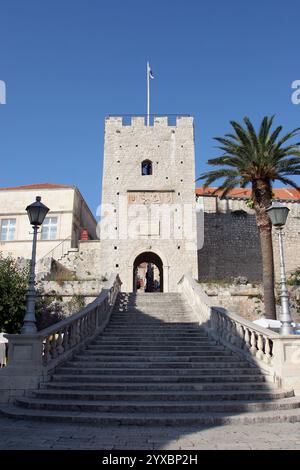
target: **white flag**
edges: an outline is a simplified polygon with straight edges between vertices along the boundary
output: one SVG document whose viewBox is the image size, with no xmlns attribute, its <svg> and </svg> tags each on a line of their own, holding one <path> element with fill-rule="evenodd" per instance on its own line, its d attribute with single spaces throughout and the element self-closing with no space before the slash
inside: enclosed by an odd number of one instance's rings
<svg viewBox="0 0 300 470">
<path fill-rule="evenodd" d="M 154 76 L 150 67 L 149 62 L 148 64 L 148 69 L 149 77 L 152 79 L 154 79 Z"/>
</svg>

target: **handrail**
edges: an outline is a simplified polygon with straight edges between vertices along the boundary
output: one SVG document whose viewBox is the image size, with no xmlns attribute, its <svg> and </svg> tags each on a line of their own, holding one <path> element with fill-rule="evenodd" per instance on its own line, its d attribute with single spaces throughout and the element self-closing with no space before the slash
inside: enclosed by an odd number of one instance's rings
<svg viewBox="0 0 300 470">
<path fill-rule="evenodd" d="M 273 341 L 280 339 L 279 333 L 270 330 L 257 325 L 235 313 L 231 313 L 220 307 L 213 306 L 211 300 L 207 295 L 190 275 L 184 275 L 178 283 L 179 289 L 185 296 L 200 321 L 200 323 L 215 340 L 223 344 L 233 350 L 242 354 L 252 361 L 263 363 L 269 371 L 274 358 L 274 352 Z"/>
<path fill-rule="evenodd" d="M 65 242 L 70 240 L 71 242 L 71 237 L 73 236 L 69 235 L 68 237 L 63 240 L 47 253 L 37 260 L 39 261 L 39 262 L 48 257 L 49 257 L 50 254 L 54 252 L 54 250 L 55 250 L 61 245 L 65 243 Z M 51 257 L 53 257 L 52 255 Z"/>
<path fill-rule="evenodd" d="M 34 335 L 30 335 L 29 341 L 33 341 L 40 344 L 38 356 L 34 359 L 40 364 L 43 369 L 43 374 L 46 375 L 59 364 L 69 359 L 76 352 L 82 348 L 98 334 L 103 330 L 108 322 L 122 284 L 119 275 L 112 274 L 97 298 L 90 304 L 81 310 L 67 318 L 53 325 L 38 332 Z M 26 336 L 18 335 L 5 335 L 11 342 L 16 341 L 20 342 Z"/>
</svg>

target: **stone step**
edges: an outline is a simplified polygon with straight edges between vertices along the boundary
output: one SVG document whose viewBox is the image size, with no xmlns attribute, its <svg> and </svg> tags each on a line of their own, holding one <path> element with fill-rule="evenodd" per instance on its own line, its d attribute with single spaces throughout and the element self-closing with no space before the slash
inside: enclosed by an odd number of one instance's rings
<svg viewBox="0 0 300 470">
<path fill-rule="evenodd" d="M 108 346 L 103 343 L 102 345 L 89 345 L 86 352 L 94 351 L 96 353 L 102 351 L 122 351 L 125 355 L 131 351 L 166 351 L 170 352 L 177 351 L 224 351 L 224 346 L 212 345 L 211 346 L 205 345 L 199 345 L 195 346 L 187 345 L 179 345 L 175 346 L 170 344 L 162 346 L 163 345 L 151 345 L 147 346 L 143 345 L 130 345 L 125 346 L 121 345 L 110 345 Z"/>
<path fill-rule="evenodd" d="M 150 328 L 138 325 L 134 329 L 127 325 L 127 324 L 122 327 L 118 327 L 113 326 L 109 323 L 105 328 L 104 333 L 109 332 L 120 332 L 120 334 L 127 334 L 135 332 L 138 333 L 160 333 L 187 334 L 192 333 L 190 334 L 197 333 L 202 334 L 208 336 L 207 333 L 198 326 L 176 326 L 167 324 L 152 326 Z"/>
<path fill-rule="evenodd" d="M 243 424 L 262 423 L 300 422 L 300 409 L 262 411 L 255 413 L 216 413 L 212 412 L 196 413 L 166 413 L 162 414 L 128 413 L 91 413 L 74 411 L 48 410 L 36 410 L 17 407 L 13 405 L 1 405 L 0 410 L 4 416 L 20 419 L 40 420 L 64 423 L 86 423 L 101 425 L 125 425 L 154 426 L 174 426 L 209 425 Z"/>
<path fill-rule="evenodd" d="M 289 410 L 295 408 L 300 408 L 300 398 L 285 398 L 273 401 L 261 400 L 256 402 L 238 401 L 240 400 L 223 402 L 213 401 L 198 402 L 192 401 L 188 403 L 178 401 L 170 402 L 161 400 L 157 402 L 153 401 L 141 402 L 121 401 L 112 401 L 108 402 L 97 400 L 87 401 L 89 400 L 82 400 L 72 401 L 60 399 L 55 400 L 53 399 L 49 400 L 29 397 L 16 398 L 16 405 L 27 408 L 35 409 L 52 410 L 54 411 L 59 410 L 83 412 L 94 412 L 127 413 L 190 413 L 190 414 L 202 412 L 224 413 L 241 412 L 255 412 L 275 410 Z"/>
<path fill-rule="evenodd" d="M 215 348 L 211 349 L 204 348 L 200 350 L 175 350 L 169 351 L 168 349 L 160 350 L 161 349 L 150 351 L 147 349 L 146 351 L 140 350 L 127 350 L 125 356 L 124 354 L 120 356 L 120 350 L 118 349 L 111 350 L 110 348 L 104 349 L 102 348 L 99 352 L 97 349 L 89 350 L 83 350 L 81 354 L 74 357 L 86 358 L 88 360 L 92 357 L 96 359 L 98 357 L 104 357 L 126 358 L 126 357 L 130 360 L 135 360 L 136 357 L 144 358 L 145 357 L 170 357 L 170 355 L 175 358 L 179 358 L 192 357 L 203 357 L 201 356 L 210 357 L 234 357 L 231 352 L 222 349 L 216 350 Z"/>
<path fill-rule="evenodd" d="M 157 375 L 120 375 L 112 374 L 114 375 L 86 374 L 72 374 L 70 371 L 57 373 L 53 374 L 52 379 L 53 381 L 64 382 L 82 382 L 105 383 L 108 381 L 111 383 L 130 383 L 128 384 L 143 383 L 147 384 L 156 383 L 164 383 L 168 380 L 168 383 L 187 383 L 191 384 L 195 383 L 199 383 L 203 384 L 208 383 L 220 383 L 218 384 L 229 383 L 266 382 L 267 376 L 260 374 L 255 375 L 253 374 L 244 374 L 241 376 L 236 374 L 232 375 L 223 370 L 223 374 L 211 375 L 171 375 L 170 376 L 155 374 Z"/>
<path fill-rule="evenodd" d="M 183 308 L 169 308 L 167 305 L 166 307 L 149 305 L 148 307 L 143 306 L 142 309 L 137 306 L 128 306 L 122 310 L 113 311 L 112 318 L 128 318 L 132 317 L 140 319 L 148 318 L 163 317 L 168 317 L 172 318 L 176 317 L 180 318 L 189 318 L 193 315 L 193 311 Z"/>
<path fill-rule="evenodd" d="M 89 361 L 88 363 L 85 361 L 68 361 L 64 363 L 64 367 L 68 367 L 80 369 L 93 369 L 97 370 L 106 369 L 120 369 L 121 366 L 126 369 L 148 370 L 149 369 L 175 369 L 179 371 L 191 369 L 199 369 L 200 367 L 204 369 L 230 369 L 234 368 L 237 369 L 247 369 L 252 367 L 251 365 L 245 362 L 233 362 L 217 361 L 212 364 L 211 362 L 172 362 L 163 361 L 145 362 L 138 361 L 132 362 L 127 362 L 126 357 L 124 362 L 120 364 L 120 362 L 96 361 Z"/>
<path fill-rule="evenodd" d="M 132 330 L 136 328 L 145 328 L 149 329 L 161 327 L 177 328 L 179 329 L 187 327 L 197 327 L 198 324 L 194 322 L 186 322 L 182 323 L 178 321 L 165 321 L 155 322 L 150 320 L 136 321 L 132 320 L 124 321 L 119 320 L 117 321 L 112 319 L 108 325 L 114 328 L 119 328 L 130 327 Z"/>
<path fill-rule="evenodd" d="M 203 347 L 208 346 L 212 346 L 216 345 L 216 342 L 209 340 L 181 340 L 183 341 L 178 340 L 166 339 L 163 341 L 159 338 L 150 340 L 146 340 L 132 339 L 115 341 L 103 338 L 93 342 L 89 347 L 90 348 L 101 346 L 138 346 L 136 347 L 145 346 L 189 346 L 189 347 L 201 345 Z"/>
<path fill-rule="evenodd" d="M 144 370 L 151 369 L 174 369 L 179 370 L 198 369 L 201 367 L 208 369 L 214 368 L 221 369 L 230 369 L 234 368 L 238 369 L 255 368 L 246 362 L 235 362 L 217 361 L 212 364 L 211 362 L 168 362 L 164 361 L 144 362 L 139 361 L 133 362 L 129 362 L 125 361 L 121 364 L 116 362 L 98 361 L 93 361 L 87 362 L 78 360 L 80 361 L 70 361 L 64 363 L 64 367 L 68 367 L 82 369 L 87 369 L 86 368 L 99 370 L 106 369 L 120 369 L 120 367 L 127 369 L 140 369 Z"/>
<path fill-rule="evenodd" d="M 196 374 L 199 376 L 220 375 L 225 373 L 224 368 L 220 365 L 216 366 L 214 364 L 200 368 L 199 366 L 188 369 L 184 367 L 175 369 L 163 367 L 159 368 L 150 368 L 148 369 L 144 367 L 138 368 L 137 367 L 133 368 L 106 368 L 94 367 L 94 368 L 83 365 L 81 369 L 80 367 L 63 366 L 56 370 L 57 375 L 63 375 L 67 374 L 76 375 L 113 375 L 117 374 L 121 376 L 125 375 L 136 376 L 142 375 L 143 376 L 149 375 L 154 376 L 162 374 L 166 376 L 170 375 L 192 377 Z M 260 371 L 253 367 L 236 368 L 234 363 L 234 365 L 226 370 L 226 376 L 261 375 Z"/>
<path fill-rule="evenodd" d="M 181 340 L 181 339 L 188 340 L 186 339 L 199 340 L 210 340 L 207 335 L 202 334 L 193 332 L 194 333 L 172 333 L 167 332 L 151 333 L 143 332 L 145 333 L 137 332 L 127 333 L 121 334 L 117 330 L 113 332 L 104 331 L 102 338 L 105 339 L 111 339 L 115 340 L 126 339 L 135 339 L 139 340 L 144 339 L 163 338 Z M 101 338 L 96 339 L 97 342 L 101 341 Z"/>
<path fill-rule="evenodd" d="M 52 399 L 56 400 L 89 401 L 112 401 L 116 402 L 131 401 L 143 401 L 147 402 L 152 401 L 161 401 L 165 402 L 176 401 L 180 402 L 217 401 L 231 401 L 235 400 L 239 401 L 276 400 L 295 396 L 293 390 L 287 391 L 280 390 L 274 391 L 200 391 L 123 391 L 116 391 L 112 392 L 102 391 L 87 391 L 65 390 L 39 390 L 30 394 L 30 397 L 34 398 L 50 400 Z"/>
<path fill-rule="evenodd" d="M 133 356 L 111 356 L 105 355 L 92 356 L 87 356 L 83 355 L 77 355 L 74 359 L 75 364 L 79 362 L 85 363 L 93 363 L 97 362 L 102 363 L 118 363 L 123 365 L 131 362 L 135 364 L 140 363 L 146 364 L 147 363 L 157 363 L 159 360 L 159 363 L 172 363 L 176 361 L 176 364 L 181 363 L 185 364 L 190 363 L 210 363 L 223 362 L 232 364 L 233 363 L 237 363 L 240 361 L 238 357 L 234 356 L 195 356 L 174 357 L 173 355 L 169 356 L 139 356 L 141 355 Z"/>
<path fill-rule="evenodd" d="M 269 392 L 270 391 L 278 391 L 278 387 L 275 383 L 257 382 L 246 382 L 202 383 L 168 383 L 164 382 L 160 383 L 140 383 L 138 382 L 134 383 L 84 382 L 73 382 L 67 381 L 65 382 L 53 381 L 42 384 L 40 388 L 45 389 L 73 390 L 92 391 L 96 390 L 107 391 L 131 391 L 135 392 L 140 391 L 211 391 L 231 391 L 235 392 L 244 391 L 256 391 L 261 390 Z"/>
</svg>

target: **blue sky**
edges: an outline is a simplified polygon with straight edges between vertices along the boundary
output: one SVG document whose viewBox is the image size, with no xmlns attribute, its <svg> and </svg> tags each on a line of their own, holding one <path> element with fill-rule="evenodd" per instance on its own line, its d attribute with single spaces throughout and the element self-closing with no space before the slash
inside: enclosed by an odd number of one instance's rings
<svg viewBox="0 0 300 470">
<path fill-rule="evenodd" d="M 100 200 L 102 171 L 104 118 L 107 114 L 146 113 L 146 61 L 149 60 L 155 77 L 151 82 L 151 113 L 187 113 L 195 116 L 196 161 L 197 175 L 207 168 L 206 159 L 219 155 L 212 138 L 229 131 L 229 119 L 240 120 L 247 114 L 257 125 L 265 114 L 276 114 L 276 124 L 283 124 L 287 131 L 300 125 L 300 106 L 291 103 L 291 83 L 300 78 L 299 55 L 300 31 L 300 4 L 298 0 L 252 0 L 248 2 L 236 0 L 81 0 L 0 0 L 0 79 L 5 81 L 7 88 L 7 105 L 0 105 L 0 187 L 45 182 L 74 184 L 78 186 L 94 213 Z"/>
</svg>

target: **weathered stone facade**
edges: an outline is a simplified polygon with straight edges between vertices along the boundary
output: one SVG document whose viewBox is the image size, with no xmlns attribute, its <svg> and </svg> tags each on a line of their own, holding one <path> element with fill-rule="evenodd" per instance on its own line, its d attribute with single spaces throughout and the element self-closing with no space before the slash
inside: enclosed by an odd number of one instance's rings
<svg viewBox="0 0 300 470">
<path fill-rule="evenodd" d="M 254 210 L 248 207 L 246 198 L 227 197 L 222 201 L 218 196 L 202 195 L 197 198 L 204 212 L 204 246 L 198 253 L 199 280 L 228 280 L 240 276 L 244 276 L 250 281 L 262 281 L 262 269 L 260 240 L 256 222 Z M 291 272 L 300 266 L 300 200 L 284 200 L 280 202 L 289 207 L 290 211 L 284 233 L 285 260 L 287 273 Z M 273 242 L 276 280 L 279 281 L 279 263 L 278 242 L 275 230 L 273 230 Z"/>
<path fill-rule="evenodd" d="M 168 125 L 168 117 L 155 117 L 153 126 L 146 126 L 144 117 L 132 117 L 130 125 L 124 125 L 121 117 L 107 117 L 105 125 L 105 138 L 102 195 L 103 215 L 110 218 L 107 224 L 103 223 L 101 229 L 100 267 L 104 275 L 115 271 L 119 272 L 123 291 L 132 291 L 134 287 L 134 264 L 137 257 L 147 253 L 151 263 L 151 256 L 160 258 L 162 267 L 163 287 L 164 292 L 177 291 L 177 284 L 182 275 L 187 271 L 197 276 L 195 197 L 194 135 L 193 117 L 177 117 L 176 125 Z M 167 221 L 163 211 L 171 208 L 171 233 L 164 232 L 164 225 Z M 148 174 L 143 174 L 142 169 L 145 160 L 152 167 Z M 148 221 L 150 212 L 152 221 Z M 185 217 L 189 218 L 187 224 Z"/>
</svg>

